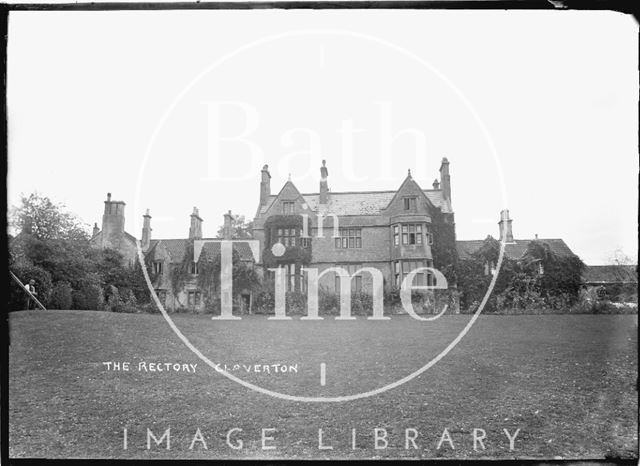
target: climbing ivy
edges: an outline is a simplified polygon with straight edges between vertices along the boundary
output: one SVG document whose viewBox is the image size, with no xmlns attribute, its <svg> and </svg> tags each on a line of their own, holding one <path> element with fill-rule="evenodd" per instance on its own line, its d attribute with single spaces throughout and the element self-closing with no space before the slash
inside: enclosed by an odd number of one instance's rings
<svg viewBox="0 0 640 466">
<path fill-rule="evenodd" d="M 273 268 L 284 263 L 294 263 L 302 265 L 306 265 L 310 264 L 312 256 L 311 238 L 309 238 L 308 247 L 303 247 L 299 245 L 293 246 L 287 246 L 282 256 L 275 256 L 270 248 L 277 240 L 277 229 L 295 228 L 301 233 L 303 226 L 303 218 L 299 215 L 276 215 L 268 218 L 264 225 L 265 233 L 265 246 L 262 259 L 265 268 Z M 311 230 L 311 221 L 309 221 L 309 235 Z"/>
<path fill-rule="evenodd" d="M 457 284 L 457 268 L 458 256 L 456 247 L 455 226 L 453 222 L 446 222 L 446 214 L 442 213 L 441 209 L 437 208 L 432 214 L 432 222 L 431 226 L 433 237 L 433 244 L 431 247 L 434 264 L 434 267 L 444 274 L 448 281 L 449 287 L 455 287 Z"/>
</svg>

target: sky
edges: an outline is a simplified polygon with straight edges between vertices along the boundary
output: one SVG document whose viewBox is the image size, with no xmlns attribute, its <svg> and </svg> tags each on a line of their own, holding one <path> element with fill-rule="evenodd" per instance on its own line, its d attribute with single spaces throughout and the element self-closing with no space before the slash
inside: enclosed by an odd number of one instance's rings
<svg viewBox="0 0 640 466">
<path fill-rule="evenodd" d="M 269 164 L 272 194 L 278 192 L 289 176 L 301 192 L 318 192 L 321 160 L 326 160 L 331 191 L 391 190 L 399 187 L 409 171 L 422 188 L 430 188 L 444 156 L 449 159 L 457 239 L 497 238 L 500 209 L 509 208 L 515 239 L 561 238 L 588 264 L 606 264 L 616 249 L 637 258 L 638 168 L 638 26 L 631 17 L 615 12 L 541 11 L 291 11 L 231 11 L 11 12 L 9 20 L 7 87 L 9 138 L 8 206 L 34 190 L 64 204 L 87 224 L 100 223 L 107 192 L 126 203 L 126 231 L 139 238 L 143 211 L 150 209 L 154 239 L 187 237 L 192 207 L 198 206 L 205 236 L 214 237 L 227 210 L 253 219 L 259 201 L 260 168 Z"/>
</svg>

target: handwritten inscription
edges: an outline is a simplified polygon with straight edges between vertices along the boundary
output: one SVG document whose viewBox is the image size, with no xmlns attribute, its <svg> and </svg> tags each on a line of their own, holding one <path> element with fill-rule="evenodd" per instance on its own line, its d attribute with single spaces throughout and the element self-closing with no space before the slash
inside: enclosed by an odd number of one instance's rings
<svg viewBox="0 0 640 466">
<path fill-rule="evenodd" d="M 107 371 L 122 371 L 126 372 L 130 371 L 149 372 L 178 372 L 195 373 L 196 371 L 197 364 L 186 363 L 154 362 L 141 361 L 136 364 L 126 361 L 106 361 L 101 363 Z"/>
</svg>

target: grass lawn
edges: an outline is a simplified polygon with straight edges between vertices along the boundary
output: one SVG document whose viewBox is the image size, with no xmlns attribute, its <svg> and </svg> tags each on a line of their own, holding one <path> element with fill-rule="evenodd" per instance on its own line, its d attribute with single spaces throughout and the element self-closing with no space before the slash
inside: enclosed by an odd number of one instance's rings
<svg viewBox="0 0 640 466">
<path fill-rule="evenodd" d="M 471 330 L 447 356 L 423 374 L 401 386 L 373 397 L 338 403 L 310 403 L 286 401 L 251 391 L 209 368 L 180 341 L 160 315 L 107 313 L 90 311 L 25 311 L 10 314 L 10 457 L 149 458 L 514 458 L 574 458 L 637 457 L 638 402 L 637 397 L 637 315 L 481 316 Z M 446 347 L 468 321 L 470 316 L 445 316 L 435 322 L 418 322 L 404 315 L 385 322 L 357 321 L 269 321 L 263 316 L 248 316 L 239 321 L 213 321 L 206 316 L 174 315 L 176 325 L 202 353 L 216 363 L 226 364 L 232 374 L 268 389 L 299 396 L 336 396 L 368 391 L 398 380 L 424 365 Z M 166 450 L 166 443 L 147 450 L 147 428 L 158 438 L 170 427 L 171 448 Z M 375 449 L 374 433 L 374 429 L 386 429 L 387 448 Z M 140 363 L 171 363 L 161 372 L 139 371 Z M 106 361 L 129 362 L 129 371 L 107 370 Z M 228 430 L 235 428 L 231 442 L 243 441 L 242 449 L 234 450 L 225 443 Z M 486 437 L 474 451 L 473 429 L 483 429 Z M 275 449 L 262 450 L 262 429 L 276 429 L 266 433 Z M 283 364 L 290 370 L 283 372 L 265 372 L 264 365 Z M 333 450 L 318 449 L 318 429 L 323 429 L 323 444 L 333 446 Z M 200 441 L 189 449 L 198 427 L 208 448 Z M 320 363 L 326 364 L 326 385 L 320 385 Z M 512 435 L 520 428 L 512 450 L 503 428 Z M 446 427 L 451 439 L 436 448 Z M 416 436 L 414 443 L 406 444 L 407 428 Z M 127 449 L 123 449 L 123 431 L 127 428 Z M 356 443 L 352 447 L 352 429 L 356 429 Z M 184 368 L 197 363 L 195 372 Z"/>
</svg>

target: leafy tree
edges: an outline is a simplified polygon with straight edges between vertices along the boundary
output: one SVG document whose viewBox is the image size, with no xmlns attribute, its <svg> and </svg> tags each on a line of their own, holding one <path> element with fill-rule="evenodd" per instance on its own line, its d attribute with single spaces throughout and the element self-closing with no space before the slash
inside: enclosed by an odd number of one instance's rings
<svg viewBox="0 0 640 466">
<path fill-rule="evenodd" d="M 253 221 L 246 221 L 244 215 L 238 215 L 232 216 L 231 223 L 231 239 L 251 239 L 252 235 Z M 215 237 L 220 239 L 224 237 L 224 225 L 220 226 Z"/>
<path fill-rule="evenodd" d="M 617 248 L 612 252 L 611 256 L 608 261 L 609 264 L 614 265 L 634 265 L 635 263 L 621 248 Z"/>
<path fill-rule="evenodd" d="M 11 209 L 9 217 L 9 225 L 17 231 L 28 233 L 41 240 L 60 239 L 88 239 L 88 225 L 84 224 L 73 214 L 65 210 L 64 204 L 54 203 L 51 199 L 36 192 L 27 196 L 21 195 L 20 204 Z"/>
<path fill-rule="evenodd" d="M 18 207 L 13 207 L 10 216 L 12 225 L 22 230 L 9 241 L 9 264 L 11 268 L 21 280 L 35 279 L 39 295 L 42 300 L 55 292 L 57 306 L 71 307 L 68 296 L 71 296 L 74 309 L 96 309 L 103 306 L 104 296 L 109 294 L 109 286 L 130 290 L 135 296 L 128 301 L 144 302 L 148 300 L 148 294 L 140 266 L 133 268 L 122 266 L 122 255 L 117 251 L 108 249 L 102 250 L 92 246 L 81 222 L 61 204 L 55 204 L 47 197 L 34 193 L 27 197 L 23 196 Z M 24 298 L 24 291 L 14 289 L 10 309 L 21 309 L 20 300 Z"/>
</svg>

